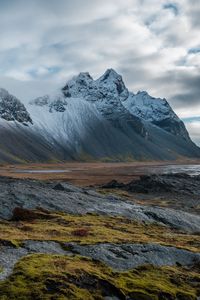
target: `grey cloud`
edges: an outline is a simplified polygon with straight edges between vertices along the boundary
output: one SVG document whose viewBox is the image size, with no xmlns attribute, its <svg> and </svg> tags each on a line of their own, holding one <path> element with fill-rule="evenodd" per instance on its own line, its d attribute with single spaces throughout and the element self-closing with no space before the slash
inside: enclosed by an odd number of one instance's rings
<svg viewBox="0 0 200 300">
<path fill-rule="evenodd" d="M 199 62 L 188 62 L 188 55 L 200 55 L 190 51 L 199 45 L 198 39 L 200 35 L 199 22 L 199 13 L 200 5 L 199 0 L 178 0 L 174 1 L 162 0 L 125 0 L 76 0 L 72 1 L 66 0 L 0 0 L 0 26 L 5 29 L 0 32 L 0 65 L 1 85 L 24 99 L 50 92 L 51 90 L 60 86 L 71 76 L 81 71 L 89 71 L 93 77 L 98 77 L 108 68 L 112 67 L 122 74 L 128 87 L 135 92 L 139 90 L 147 90 L 156 97 L 166 97 L 175 109 L 185 108 L 198 105 L 200 92 Z"/>
<path fill-rule="evenodd" d="M 191 120 L 191 122 L 186 122 L 186 126 L 190 133 L 191 137 L 193 140 L 194 141 L 200 146 L 200 138 L 199 134 L 200 130 L 200 122 L 197 118 L 197 120 Z"/>
<path fill-rule="evenodd" d="M 178 15 L 179 13 L 179 9 L 177 5 L 178 4 L 172 3 L 168 3 L 164 4 L 163 8 L 166 9 L 172 10 L 171 11 L 175 14 L 173 15 Z"/>
<path fill-rule="evenodd" d="M 200 47 L 196 47 L 189 49 L 188 54 L 193 54 L 200 53 Z"/>
<path fill-rule="evenodd" d="M 172 101 L 174 101 L 175 105 L 178 107 L 182 106 L 185 107 L 195 105 L 193 106 L 200 104 L 200 74 L 196 74 L 196 75 L 189 73 L 191 74 L 186 74 L 182 73 L 184 74 L 179 74 L 175 76 L 176 83 L 179 87 L 179 88 L 174 94 L 174 96 L 172 96 Z"/>
<path fill-rule="evenodd" d="M 200 17 L 199 19 L 200 13 L 200 4 L 199 0 L 190 0 L 190 1 L 188 0 L 187 3 L 187 8 L 186 12 L 188 16 L 190 19 L 192 25 L 196 27 L 200 28 Z"/>
</svg>

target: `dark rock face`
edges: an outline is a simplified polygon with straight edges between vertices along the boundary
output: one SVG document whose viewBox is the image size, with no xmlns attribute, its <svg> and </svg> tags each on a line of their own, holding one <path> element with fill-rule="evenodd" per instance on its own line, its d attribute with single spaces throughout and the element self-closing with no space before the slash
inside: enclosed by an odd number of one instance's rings
<svg viewBox="0 0 200 300">
<path fill-rule="evenodd" d="M 121 183 L 115 180 L 103 185 L 102 188 L 112 189 L 118 188 L 126 190 L 130 192 L 141 193 L 175 193 L 189 195 L 200 195 L 200 175 L 193 176 L 183 173 L 177 173 L 175 174 L 162 174 L 142 175 L 139 180 L 135 180 L 130 182 L 131 183 L 125 184 Z"/>
<path fill-rule="evenodd" d="M 165 130 L 168 132 L 172 133 L 173 135 L 184 138 L 185 140 L 189 140 L 190 138 L 185 126 L 183 122 L 181 121 L 174 120 L 174 119 L 167 118 L 160 121 L 156 121 L 152 122 L 152 123 Z"/>
<path fill-rule="evenodd" d="M 50 108 L 49 111 L 52 112 L 53 112 L 53 110 L 57 111 L 58 112 L 63 112 L 67 109 L 64 107 L 68 104 L 67 103 L 61 99 L 57 98 L 59 99 L 57 99 L 53 102 L 50 104 Z"/>
<path fill-rule="evenodd" d="M 24 125 L 28 125 L 28 123 L 32 123 L 32 120 L 24 105 L 15 97 L 8 93 L 6 90 L 0 89 L 0 117 L 6 120 L 7 121 L 18 121 L 19 123 L 23 123 Z"/>
<path fill-rule="evenodd" d="M 107 188 L 105 189 L 109 188 L 107 189 L 123 188 L 125 185 L 126 187 L 126 185 L 122 183 L 117 181 L 118 180 L 113 180 L 111 181 L 106 184 L 102 185 L 102 188 Z"/>
<path fill-rule="evenodd" d="M 131 182 L 123 187 L 127 190 L 132 192 L 145 193 L 154 193 L 158 192 L 169 193 L 173 193 L 195 195 L 200 195 L 200 176 L 192 176 L 185 174 L 165 174 L 163 175 L 159 175 L 141 176 L 140 180 Z"/>
</svg>

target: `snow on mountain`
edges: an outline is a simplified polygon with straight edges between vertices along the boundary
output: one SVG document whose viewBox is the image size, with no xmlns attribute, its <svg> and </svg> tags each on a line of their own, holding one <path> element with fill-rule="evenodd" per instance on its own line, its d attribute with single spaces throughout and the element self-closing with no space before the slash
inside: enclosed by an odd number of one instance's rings
<svg viewBox="0 0 200 300">
<path fill-rule="evenodd" d="M 34 130 L 39 131 L 52 143 L 57 143 L 59 142 L 69 146 L 69 147 L 76 148 L 78 147 L 79 140 L 84 139 L 84 137 L 90 130 L 90 128 L 95 121 L 102 123 L 102 116 L 97 110 L 94 105 L 91 105 L 82 99 L 78 98 L 74 98 L 73 101 L 69 101 L 69 99 L 66 99 L 64 95 L 58 93 L 55 97 L 49 96 L 47 102 L 45 103 L 42 98 L 35 100 L 30 103 L 27 107 L 33 119 L 33 126 Z"/>
<path fill-rule="evenodd" d="M 73 77 L 72 80 L 68 81 L 64 88 L 62 89 L 66 97 L 82 97 L 89 101 L 101 101 L 106 98 L 109 100 L 114 98 L 118 102 L 126 99 L 129 94 L 128 90 L 125 86 L 121 76 L 112 69 L 108 69 L 99 79 L 95 80 L 92 78 L 88 72 L 81 73 L 77 76 Z"/>
<path fill-rule="evenodd" d="M 174 112 L 166 100 L 167 99 L 156 98 L 152 97 L 145 91 L 140 92 L 140 90 L 137 94 L 129 93 L 128 99 L 127 97 L 123 103 L 123 104 L 131 113 L 139 117 L 144 120 L 151 122 L 157 122 L 167 118 L 178 120 L 178 117 Z"/>
<path fill-rule="evenodd" d="M 191 141 L 184 125 L 165 99 L 155 99 L 145 92 L 131 93 L 126 87 L 121 76 L 112 69 L 108 69 L 99 79 L 95 80 L 87 73 L 81 73 L 67 82 L 63 88 L 50 95 L 39 97 L 31 101 L 26 107 L 17 99 L 4 90 L 0 90 L 0 133 L 4 138 L 0 142 L 0 161 L 20 161 L 24 159 L 32 161 L 63 160 L 70 160 L 107 159 L 116 160 L 139 159 L 174 159 L 181 156 L 194 157 L 200 157 L 200 149 Z"/>
<path fill-rule="evenodd" d="M 189 139 L 189 136 L 183 123 L 173 111 L 166 99 L 154 98 L 150 96 L 147 92 L 139 92 L 136 94 L 129 92 L 124 83 L 121 75 L 112 69 L 108 69 L 99 79 L 93 80 L 89 73 L 81 73 L 68 82 L 67 83 L 62 90 L 66 98 L 81 98 L 94 103 L 98 109 L 106 119 L 112 121 L 115 125 L 120 127 L 126 123 L 132 124 L 132 128 L 134 128 L 136 132 L 145 137 L 149 136 L 145 126 L 145 122 L 150 122 L 153 124 L 174 135 L 179 136 L 185 139 Z"/>
<path fill-rule="evenodd" d="M 117 74 L 113 69 L 108 69 L 99 79 L 95 80 L 91 77 L 89 73 L 81 73 L 68 82 L 67 83 L 62 90 L 66 98 L 71 98 L 71 102 L 75 98 L 81 98 L 85 100 L 94 104 L 104 117 L 118 127 L 123 128 L 124 131 L 127 123 L 131 128 L 144 137 L 148 135 L 147 134 L 145 127 L 141 120 L 136 116 L 134 116 L 126 109 L 122 103 L 129 96 L 129 92 L 124 83 L 122 79 L 121 75 Z"/>
<path fill-rule="evenodd" d="M 189 139 L 189 136 L 184 124 L 178 117 L 172 109 L 166 99 L 156 98 L 152 97 L 145 91 L 139 92 L 137 94 L 129 93 L 129 96 L 124 100 L 123 104 L 127 109 L 130 112 L 134 115 L 161 128 L 173 134 L 173 135 L 180 136 L 185 139 Z"/>
<path fill-rule="evenodd" d="M 10 94 L 6 90 L 1 88 L 0 91 L 0 118 L 1 118 L 8 121 L 16 121 L 25 125 L 32 123 L 31 117 L 30 116 L 25 107 L 17 98 Z"/>
<path fill-rule="evenodd" d="M 104 116 L 114 118 L 116 114 L 120 114 L 127 113 L 127 111 L 122 104 L 120 100 L 125 100 L 128 96 L 128 91 L 125 86 L 120 75 L 117 74 L 114 70 L 110 69 L 111 70 L 107 70 L 103 76 L 96 80 L 93 80 L 89 73 L 81 73 L 75 77 L 66 84 L 62 90 L 64 94 L 67 98 L 81 98 L 85 100 L 95 104 Z"/>
</svg>

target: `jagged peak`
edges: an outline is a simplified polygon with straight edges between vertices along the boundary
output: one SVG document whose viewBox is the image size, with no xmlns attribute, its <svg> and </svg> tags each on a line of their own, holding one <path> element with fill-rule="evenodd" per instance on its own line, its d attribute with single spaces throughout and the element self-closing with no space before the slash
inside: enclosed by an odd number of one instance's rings
<svg viewBox="0 0 200 300">
<path fill-rule="evenodd" d="M 119 100 L 124 101 L 128 96 L 129 92 L 125 85 L 121 75 L 117 73 L 113 68 L 106 70 L 106 71 L 100 78 L 96 80 L 96 83 L 100 85 L 99 86 L 103 87 L 112 91 L 112 93 L 116 90 L 117 95 L 121 97 L 121 99 Z"/>
<path fill-rule="evenodd" d="M 139 96 L 151 99 L 153 100 L 154 99 L 158 101 L 160 101 L 164 103 L 167 103 L 168 104 L 167 100 L 165 98 L 161 98 L 157 97 L 159 98 L 151 96 L 147 91 L 138 91 L 136 95 L 134 96 Z"/>
<path fill-rule="evenodd" d="M 16 97 L 8 92 L 6 89 L 2 88 L 0 88 L 0 100 L 5 101 L 5 102 L 8 101 L 14 101 L 18 103 L 22 106 L 23 106 L 22 102 Z"/>
<path fill-rule="evenodd" d="M 141 95 L 139 94 L 144 95 L 150 96 L 147 91 L 140 91 L 140 89 L 137 93 L 137 95 Z"/>
<path fill-rule="evenodd" d="M 115 71 L 114 69 L 110 68 L 111 69 L 107 69 L 106 72 L 97 80 L 100 81 L 115 80 L 115 79 L 122 80 L 122 76 Z"/>
<path fill-rule="evenodd" d="M 74 76 L 71 80 L 67 81 L 67 82 L 63 88 L 61 89 L 65 97 L 71 97 L 71 93 L 69 91 L 70 88 L 76 86 L 88 86 L 92 81 L 93 83 L 93 79 L 89 73 L 90 72 L 80 72 L 78 75 Z"/>
<path fill-rule="evenodd" d="M 80 73 L 72 78 L 72 80 L 76 81 L 81 80 L 93 80 L 93 79 L 89 72 L 80 72 Z"/>
<path fill-rule="evenodd" d="M 32 125 L 32 120 L 23 103 L 17 98 L 8 92 L 6 89 L 0 88 L 0 118 L 5 120 L 8 121 L 18 121 L 19 123 L 23 123 L 24 125 L 28 125 L 28 123 L 31 123 Z"/>
<path fill-rule="evenodd" d="M 82 84 L 86 85 L 91 83 L 93 82 L 94 84 L 103 83 L 107 84 L 108 83 L 113 83 L 120 82 L 124 87 L 125 89 L 125 86 L 121 75 L 117 73 L 114 69 L 110 68 L 111 69 L 107 69 L 103 75 L 96 80 L 93 79 L 89 72 L 81 72 L 77 75 L 72 77 L 72 79 L 67 81 L 67 82 L 63 88 L 62 87 L 62 91 L 68 90 L 70 86 L 73 86 L 78 83 L 82 85 Z"/>
</svg>

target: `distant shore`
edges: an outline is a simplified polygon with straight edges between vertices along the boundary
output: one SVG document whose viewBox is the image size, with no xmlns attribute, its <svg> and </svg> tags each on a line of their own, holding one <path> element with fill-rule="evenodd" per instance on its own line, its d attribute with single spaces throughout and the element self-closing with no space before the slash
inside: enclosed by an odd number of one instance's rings
<svg viewBox="0 0 200 300">
<path fill-rule="evenodd" d="M 182 170 L 182 166 L 198 165 L 200 169 L 200 160 L 181 159 L 174 161 L 158 161 L 114 162 L 110 162 L 106 163 L 102 162 L 75 162 L 53 163 L 34 163 L 10 165 L 0 165 L 0 176 L 6 176 L 16 178 L 27 178 L 43 180 L 63 180 L 81 186 L 98 185 L 106 183 L 113 179 L 126 183 L 141 176 L 141 175 L 155 173 L 162 173 L 162 170 L 171 167 L 176 167 Z"/>
</svg>

